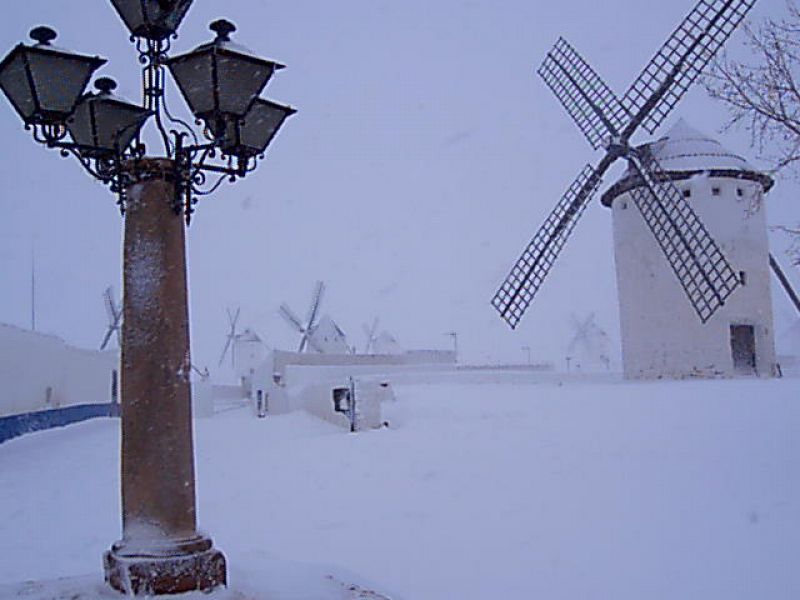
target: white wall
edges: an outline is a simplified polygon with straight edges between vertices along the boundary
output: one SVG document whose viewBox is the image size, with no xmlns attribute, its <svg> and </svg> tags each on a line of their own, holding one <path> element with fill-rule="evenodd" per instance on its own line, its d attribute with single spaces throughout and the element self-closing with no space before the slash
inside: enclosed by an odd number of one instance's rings
<svg viewBox="0 0 800 600">
<path fill-rule="evenodd" d="M 294 393 L 293 403 L 319 418 L 348 430 L 350 429 L 350 422 L 347 414 L 334 411 L 333 394 L 334 388 L 349 388 L 349 379 L 341 378 L 335 382 L 315 383 L 303 386 Z M 381 428 L 382 423 L 381 403 L 394 398 L 391 388 L 388 384 L 384 385 L 376 381 L 357 379 L 354 382 L 356 401 L 356 431 Z"/>
<path fill-rule="evenodd" d="M 22 413 L 81 404 L 107 403 L 111 401 L 112 372 L 119 369 L 119 355 L 117 350 L 102 351 L 86 350 L 71 347 L 59 338 L 30 331 L 0 323 L 0 417 Z"/>
<path fill-rule="evenodd" d="M 756 334 L 757 371 L 760 376 L 772 376 L 775 356 L 766 219 L 759 183 L 729 178 L 697 176 L 677 183 L 679 189 L 692 188 L 690 203 L 735 270 L 746 272 L 746 285 L 738 287 L 726 303 L 706 324 L 702 324 L 630 195 L 626 193 L 616 198 L 613 204 L 615 255 L 620 311 L 624 373 L 627 378 L 714 376 L 734 376 L 730 339 L 730 324 L 754 325 Z M 720 187 L 720 196 L 712 195 L 712 187 Z M 737 195 L 737 189 L 743 189 L 744 196 Z"/>
</svg>

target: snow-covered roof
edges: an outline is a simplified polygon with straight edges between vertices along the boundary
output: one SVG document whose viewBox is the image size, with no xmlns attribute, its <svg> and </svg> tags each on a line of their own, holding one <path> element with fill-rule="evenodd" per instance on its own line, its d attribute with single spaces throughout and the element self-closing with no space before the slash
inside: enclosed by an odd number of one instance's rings
<svg viewBox="0 0 800 600">
<path fill-rule="evenodd" d="M 757 171 L 744 158 L 724 148 L 720 142 L 700 132 L 689 125 L 682 117 L 669 131 L 665 136 L 649 145 L 651 152 L 666 171 L 691 171 L 721 169 L 726 170 Z"/>
<path fill-rule="evenodd" d="M 248 342 L 261 343 L 262 341 L 260 337 L 253 331 L 247 327 L 241 334 L 236 335 L 236 340 L 239 342 Z"/>
<path fill-rule="evenodd" d="M 767 192 L 772 186 L 773 182 L 770 177 L 756 169 L 742 157 L 728 150 L 717 140 L 699 131 L 691 126 L 683 119 L 679 119 L 666 135 L 655 141 L 638 147 L 648 149 L 666 172 L 676 179 L 684 179 L 701 172 L 706 172 L 711 176 L 725 176 L 760 181 Z M 629 167 L 620 181 L 616 183 L 603 195 L 602 204 L 610 206 L 614 198 L 639 184 L 639 179 L 636 173 Z"/>
</svg>

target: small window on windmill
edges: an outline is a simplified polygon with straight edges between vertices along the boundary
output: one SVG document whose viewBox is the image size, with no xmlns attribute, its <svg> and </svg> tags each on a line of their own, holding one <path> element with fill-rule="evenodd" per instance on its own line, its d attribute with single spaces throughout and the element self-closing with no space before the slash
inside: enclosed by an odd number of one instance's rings
<svg viewBox="0 0 800 600">
<path fill-rule="evenodd" d="M 742 197 L 744 196 L 744 192 L 742 188 L 738 186 L 737 191 L 737 195 L 738 197 Z"/>
<path fill-rule="evenodd" d="M 746 273 L 745 271 L 739 271 L 739 276 L 740 282 L 743 286 L 747 284 L 747 280 Z"/>
<path fill-rule="evenodd" d="M 712 187 L 712 195 L 715 196 L 720 196 L 721 194 L 721 188 L 716 186 L 714 187 Z"/>
<path fill-rule="evenodd" d="M 626 210 L 628 206 L 627 203 L 627 201 L 623 200 L 619 203 L 620 210 Z"/>
<path fill-rule="evenodd" d="M 686 188 L 682 190 L 682 194 L 684 198 L 690 198 L 692 195 L 691 190 L 690 188 Z"/>
</svg>

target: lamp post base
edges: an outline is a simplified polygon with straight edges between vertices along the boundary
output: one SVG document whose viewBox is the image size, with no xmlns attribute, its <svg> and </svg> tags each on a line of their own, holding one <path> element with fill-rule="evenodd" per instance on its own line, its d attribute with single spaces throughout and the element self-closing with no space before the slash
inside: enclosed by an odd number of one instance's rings
<svg viewBox="0 0 800 600">
<path fill-rule="evenodd" d="M 210 538 L 199 537 L 188 540 L 183 540 L 167 545 L 157 544 L 153 547 L 135 546 L 125 542 L 118 542 L 104 556 L 105 581 L 113 588 L 127 595 L 142 596 L 152 596 L 183 593 L 193 591 L 210 591 L 217 587 L 226 585 L 226 563 L 224 555 L 214 547 Z"/>
</svg>

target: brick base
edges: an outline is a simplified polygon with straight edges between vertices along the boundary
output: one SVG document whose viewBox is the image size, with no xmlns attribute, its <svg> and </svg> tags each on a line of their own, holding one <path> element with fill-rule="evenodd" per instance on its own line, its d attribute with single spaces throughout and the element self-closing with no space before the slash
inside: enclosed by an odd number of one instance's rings
<svg viewBox="0 0 800 600">
<path fill-rule="evenodd" d="M 156 556 L 121 554 L 116 547 L 104 554 L 105 581 L 113 588 L 127 595 L 142 596 L 152 596 L 183 593 L 193 591 L 210 591 L 217 587 L 226 585 L 226 560 L 221 552 L 211 547 L 209 539 L 207 549 L 197 552 L 172 556 Z"/>
</svg>

